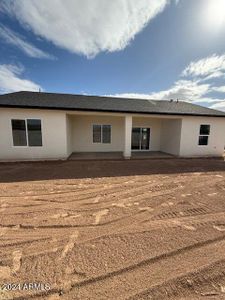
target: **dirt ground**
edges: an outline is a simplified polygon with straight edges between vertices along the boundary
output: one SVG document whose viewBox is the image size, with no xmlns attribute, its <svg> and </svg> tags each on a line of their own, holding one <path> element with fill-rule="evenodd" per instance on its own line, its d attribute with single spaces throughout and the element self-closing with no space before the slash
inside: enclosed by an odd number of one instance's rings
<svg viewBox="0 0 225 300">
<path fill-rule="evenodd" d="M 157 299 L 225 299 L 225 164 L 224 160 L 208 159 L 160 159 L 162 160 L 105 161 L 78 161 L 23 163 L 0 163 L 0 299 L 44 299 L 48 300 L 125 299 L 134 300 Z"/>
</svg>

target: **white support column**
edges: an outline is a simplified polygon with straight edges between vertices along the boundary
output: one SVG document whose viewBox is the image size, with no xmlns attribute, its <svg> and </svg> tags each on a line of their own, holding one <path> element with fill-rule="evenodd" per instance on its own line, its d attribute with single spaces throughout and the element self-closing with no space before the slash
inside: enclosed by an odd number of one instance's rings
<svg viewBox="0 0 225 300">
<path fill-rule="evenodd" d="M 125 115 L 125 135 L 124 148 L 124 152 L 123 154 L 125 159 L 130 159 L 131 157 L 131 143 L 132 127 L 132 116 L 127 115 L 126 117 Z"/>
</svg>

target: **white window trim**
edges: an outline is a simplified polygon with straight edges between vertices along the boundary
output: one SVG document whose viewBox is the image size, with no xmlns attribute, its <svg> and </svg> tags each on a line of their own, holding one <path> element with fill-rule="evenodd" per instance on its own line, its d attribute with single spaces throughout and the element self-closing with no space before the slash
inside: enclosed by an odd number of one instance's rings
<svg viewBox="0 0 225 300">
<path fill-rule="evenodd" d="M 93 123 L 92 126 L 92 143 L 93 145 L 97 144 L 108 145 L 112 144 L 112 125 L 110 124 L 105 124 Z M 110 143 L 103 143 L 103 126 L 110 126 Z M 94 142 L 93 139 L 93 134 L 94 126 L 101 126 L 101 135 L 100 137 L 101 141 L 99 142 Z"/>
<path fill-rule="evenodd" d="M 42 133 L 43 126 L 43 122 L 42 118 L 34 117 L 36 118 L 32 117 L 26 118 L 16 117 L 14 117 L 10 119 L 11 136 L 11 144 L 13 148 L 42 148 L 44 146 L 43 139 L 43 131 Z M 27 120 L 31 120 L 29 119 L 34 120 L 40 120 L 41 122 L 41 126 L 42 142 L 42 146 L 29 146 L 28 137 Z M 12 124 L 12 120 L 20 120 L 25 121 L 26 136 L 26 140 L 27 144 L 26 146 L 15 146 L 13 140 L 13 133 Z"/>
</svg>

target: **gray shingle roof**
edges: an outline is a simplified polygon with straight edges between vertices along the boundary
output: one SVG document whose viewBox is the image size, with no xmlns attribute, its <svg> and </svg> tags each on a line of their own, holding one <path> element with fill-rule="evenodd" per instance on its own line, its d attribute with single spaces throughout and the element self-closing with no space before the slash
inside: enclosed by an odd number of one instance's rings
<svg viewBox="0 0 225 300">
<path fill-rule="evenodd" d="M 182 101 L 176 102 L 177 101 L 155 100 L 129 99 L 122 98 L 94 96 L 78 95 L 36 92 L 17 92 L 8 94 L 0 95 L 0 107 L 34 108 L 45 109 L 70 110 L 88 111 L 111 112 L 155 114 L 180 115 L 206 116 L 225 117 L 225 113 L 197 105 Z"/>
</svg>

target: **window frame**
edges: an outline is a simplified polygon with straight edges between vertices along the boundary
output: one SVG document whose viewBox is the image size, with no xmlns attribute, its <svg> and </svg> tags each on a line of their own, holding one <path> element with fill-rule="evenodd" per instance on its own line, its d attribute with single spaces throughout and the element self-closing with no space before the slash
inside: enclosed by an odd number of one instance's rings
<svg viewBox="0 0 225 300">
<path fill-rule="evenodd" d="M 12 147 L 19 148 L 26 148 L 28 147 L 27 138 L 27 129 L 26 120 L 23 118 L 24 119 L 20 118 L 14 118 L 10 119 L 10 121 L 11 135 L 12 143 Z M 13 133 L 13 129 L 12 122 L 13 120 L 24 121 L 25 123 L 25 133 L 26 141 L 26 145 L 20 145 L 22 146 L 17 145 L 14 145 Z"/>
<path fill-rule="evenodd" d="M 27 139 L 28 148 L 29 147 L 33 148 L 34 146 L 34 148 L 41 147 L 43 146 L 43 142 L 42 127 L 43 129 L 42 124 L 42 120 L 39 118 L 27 118 L 26 121 Z M 36 120 L 40 121 L 40 125 L 41 137 L 41 145 L 29 145 L 29 135 L 28 124 L 28 120 L 34 120 L 38 121 Z"/>
<path fill-rule="evenodd" d="M 111 144 L 111 139 L 112 135 L 111 131 L 112 133 L 112 126 L 109 124 L 103 124 L 101 127 L 101 143 L 104 144 Z M 103 129 L 104 125 L 105 127 L 109 127 L 110 131 L 110 133 L 109 138 L 110 142 L 104 142 L 103 139 Z"/>
<path fill-rule="evenodd" d="M 106 145 L 112 144 L 112 125 L 110 124 L 105 124 L 93 123 L 92 126 L 92 143 L 93 145 L 97 144 Z M 103 143 L 103 126 L 109 126 L 110 128 L 110 142 L 108 143 Z M 93 136 L 94 126 L 99 126 L 101 127 L 101 131 L 100 142 L 94 142 Z"/>
<path fill-rule="evenodd" d="M 101 144 L 102 142 L 102 125 L 100 124 L 95 124 L 97 123 L 93 124 L 92 125 L 92 143 L 95 144 Z M 94 142 L 94 126 L 100 126 L 100 142 Z"/>
<path fill-rule="evenodd" d="M 211 132 L 211 124 L 200 124 L 199 131 L 198 140 L 198 146 L 203 147 L 205 147 L 209 145 L 209 140 Z M 203 125 L 209 126 L 209 133 L 207 134 L 200 134 L 201 132 L 201 126 L 205 126 Z M 200 137 L 205 137 L 209 138 L 207 140 L 207 144 L 201 144 L 199 143 L 200 141 Z"/>
<path fill-rule="evenodd" d="M 210 134 L 211 127 L 210 124 L 200 124 L 199 133 L 199 135 L 204 136 L 209 136 Z M 206 126 L 209 127 L 209 133 L 208 134 L 202 133 L 201 132 L 201 128 L 202 126 Z"/>
<path fill-rule="evenodd" d="M 209 142 L 209 135 L 199 135 L 198 146 L 208 146 Z M 205 144 L 200 144 L 200 138 L 207 138 L 207 143 Z"/>
<path fill-rule="evenodd" d="M 38 117 L 31 117 L 25 118 L 17 117 L 13 117 L 11 118 L 10 119 L 11 136 L 11 144 L 13 148 L 40 148 L 44 146 L 43 140 L 43 136 L 42 132 L 43 128 L 43 122 L 42 118 Z M 29 146 L 28 133 L 27 120 L 31 120 L 29 119 L 34 120 L 40 120 L 41 122 L 41 126 L 42 142 L 42 146 Z M 25 121 L 26 139 L 27 145 L 25 146 L 15 146 L 14 144 L 13 137 L 12 120 L 21 120 Z"/>
</svg>

